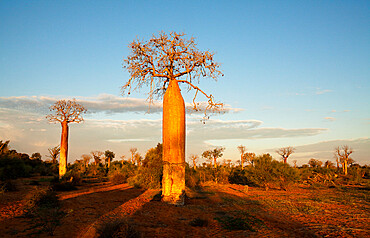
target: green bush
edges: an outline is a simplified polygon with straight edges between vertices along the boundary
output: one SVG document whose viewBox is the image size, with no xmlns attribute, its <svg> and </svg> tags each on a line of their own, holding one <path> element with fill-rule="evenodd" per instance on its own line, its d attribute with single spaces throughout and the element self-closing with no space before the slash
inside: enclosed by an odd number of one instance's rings
<svg viewBox="0 0 370 238">
<path fill-rule="evenodd" d="M 229 177 L 230 183 L 235 183 L 245 185 L 254 186 L 265 187 L 266 189 L 271 186 L 277 186 L 285 190 L 290 184 L 299 181 L 299 174 L 297 169 L 291 167 L 287 164 L 273 160 L 269 154 L 265 154 L 255 158 L 253 166 L 248 166 L 243 169 L 245 170 L 237 169 L 233 170 Z"/>
<path fill-rule="evenodd" d="M 82 182 L 83 182 L 81 173 L 72 170 L 68 170 L 62 178 L 61 180 L 64 182 L 68 182 L 72 184 L 70 185 L 77 186 L 82 184 Z"/>
<path fill-rule="evenodd" d="M 114 184 L 122 184 L 127 182 L 127 176 L 124 175 L 124 174 L 117 172 L 119 173 L 116 173 L 109 177 L 111 182 Z"/>
<path fill-rule="evenodd" d="M 3 156 L 1 157 L 0 158 L 0 180 L 17 179 L 15 178 L 24 177 L 29 177 L 31 173 L 32 169 L 32 167 L 26 164 L 23 159 L 17 158 L 12 158 L 8 156 Z"/>
<path fill-rule="evenodd" d="M 33 191 L 26 195 L 25 202 L 25 212 L 26 216 L 33 218 L 32 223 L 34 223 L 33 228 L 37 228 L 39 231 L 46 231 L 49 235 L 53 235 L 56 227 L 60 224 L 60 219 L 65 216 L 65 213 L 60 210 L 60 203 L 56 194 L 56 193 L 49 188 L 43 189 L 36 187 Z"/>
<path fill-rule="evenodd" d="M 128 183 L 133 186 L 137 187 L 146 188 L 146 189 L 150 188 L 152 189 L 161 187 L 161 183 L 163 175 L 163 166 L 162 155 L 163 151 L 162 144 L 158 143 L 156 147 L 149 150 L 146 154 L 145 158 L 142 163 L 142 167 L 141 165 L 136 172 L 136 174 L 128 179 Z"/>
<path fill-rule="evenodd" d="M 0 194 L 6 192 L 17 191 L 17 189 L 14 183 L 11 182 L 11 180 L 6 180 L 8 181 L 0 182 Z"/>
<path fill-rule="evenodd" d="M 44 188 L 34 187 L 36 188 L 26 195 L 25 200 L 25 206 L 26 214 L 32 214 L 39 209 L 44 208 L 50 208 L 59 207 L 60 205 L 58 198 L 55 192 L 49 188 Z"/>
<path fill-rule="evenodd" d="M 185 171 L 185 183 L 186 187 L 192 188 L 196 188 L 200 186 L 200 178 L 199 174 L 194 168 L 190 168 L 188 164 L 186 164 Z"/>
</svg>

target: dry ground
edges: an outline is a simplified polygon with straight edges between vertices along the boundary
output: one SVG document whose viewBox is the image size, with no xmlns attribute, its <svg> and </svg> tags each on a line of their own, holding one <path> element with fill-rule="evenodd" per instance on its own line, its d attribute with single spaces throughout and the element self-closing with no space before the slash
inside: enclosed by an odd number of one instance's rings
<svg viewBox="0 0 370 238">
<path fill-rule="evenodd" d="M 248 188 L 237 185 L 226 185 L 206 184 L 201 189 L 187 192 L 186 206 L 178 207 L 160 202 L 157 196 L 150 201 L 147 197 L 143 199 L 147 193 L 153 195 L 157 191 L 146 191 L 130 187 L 126 184 L 116 185 L 106 183 L 85 184 L 74 191 L 64 192 L 57 192 L 62 204 L 62 209 L 67 215 L 61 219 L 61 225 L 56 228 L 54 237 L 81 237 L 87 234 L 91 228 L 109 214 L 117 215 L 118 211 L 126 219 L 122 226 L 131 228 L 131 233 L 143 237 L 370 237 L 370 203 L 369 199 L 370 191 L 361 187 L 320 188 L 300 187 L 293 188 L 289 191 L 273 190 L 266 191 L 258 188 Z M 33 219 L 22 217 L 22 200 L 27 192 L 35 188 L 29 184 L 31 179 L 16 180 L 17 191 L 0 194 L 0 237 L 50 237 L 47 233 L 36 233 L 31 228 L 33 224 Z M 117 237 L 123 237 L 123 228 Z M 46 182 L 39 186 L 45 186 Z"/>
</svg>

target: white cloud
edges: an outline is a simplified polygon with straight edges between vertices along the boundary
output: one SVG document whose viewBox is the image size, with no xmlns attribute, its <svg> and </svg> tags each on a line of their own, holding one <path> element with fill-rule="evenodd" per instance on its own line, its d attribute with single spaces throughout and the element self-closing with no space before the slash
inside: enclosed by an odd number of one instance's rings
<svg viewBox="0 0 370 238">
<path fill-rule="evenodd" d="M 325 120 L 331 121 L 335 121 L 337 119 L 333 117 L 324 117 Z"/>
<path fill-rule="evenodd" d="M 100 113 L 113 114 L 131 112 L 158 113 L 162 112 L 162 101 L 154 101 L 150 103 L 145 99 L 123 97 L 107 94 L 101 94 L 96 97 L 76 97 L 76 100 L 87 108 L 88 113 Z M 45 114 L 49 113 L 49 106 L 63 98 L 57 97 L 35 96 L 19 96 L 17 97 L 0 97 L 0 108 L 20 110 L 30 112 Z M 191 103 L 186 103 L 186 109 L 188 113 L 203 113 L 207 102 L 199 102 L 199 107 L 200 111 L 194 111 Z M 230 105 L 225 105 L 221 113 L 239 112 L 243 110 L 239 108 L 231 108 Z M 65 99 L 71 99 L 70 97 Z"/>
<path fill-rule="evenodd" d="M 333 91 L 329 89 L 323 89 L 317 88 L 316 93 L 318 95 L 320 95 L 331 92 Z"/>
<path fill-rule="evenodd" d="M 347 145 L 353 148 L 354 152 L 351 157 L 358 163 L 363 164 L 369 164 L 370 160 L 367 158 L 370 153 L 370 138 L 356 138 L 358 139 L 342 140 L 338 140 L 324 141 L 312 144 L 304 145 L 295 147 L 297 153 L 293 154 L 295 159 L 296 158 L 301 161 L 302 164 L 308 162 L 310 158 L 314 158 L 323 161 L 329 160 L 335 163 L 334 155 L 334 151 L 336 147 L 343 145 Z"/>
</svg>

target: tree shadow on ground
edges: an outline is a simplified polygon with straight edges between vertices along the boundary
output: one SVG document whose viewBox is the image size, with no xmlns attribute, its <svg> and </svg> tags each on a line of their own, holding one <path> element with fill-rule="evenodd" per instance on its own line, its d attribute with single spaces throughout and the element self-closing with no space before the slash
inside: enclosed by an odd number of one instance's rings
<svg viewBox="0 0 370 238">
<path fill-rule="evenodd" d="M 218 189 L 209 188 L 205 188 L 201 190 L 191 191 L 187 191 L 188 195 L 185 206 L 176 206 L 164 203 L 155 199 L 143 206 L 126 220 L 126 227 L 128 223 L 141 234 L 142 237 L 319 237 L 304 224 L 303 224 L 287 214 L 280 214 L 266 208 L 264 204 L 259 201 L 248 198 L 248 195 L 236 192 L 229 189 L 222 191 Z"/>
</svg>

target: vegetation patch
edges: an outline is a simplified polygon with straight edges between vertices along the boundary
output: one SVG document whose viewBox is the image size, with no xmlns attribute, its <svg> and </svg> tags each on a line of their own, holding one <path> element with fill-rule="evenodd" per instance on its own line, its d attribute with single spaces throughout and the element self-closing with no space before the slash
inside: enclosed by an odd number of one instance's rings
<svg viewBox="0 0 370 238">
<path fill-rule="evenodd" d="M 262 220 L 261 220 L 250 214 L 246 212 L 241 212 L 237 211 L 239 212 L 218 213 L 216 213 L 216 217 L 214 219 L 218 221 L 222 226 L 223 229 L 232 230 L 242 230 L 257 231 L 257 228 L 261 226 L 261 224 L 263 224 Z"/>
<path fill-rule="evenodd" d="M 101 238 L 116 238 L 120 237 L 131 238 L 137 238 L 142 237 L 142 236 L 139 230 L 128 220 L 117 219 L 106 223 L 99 228 L 98 229 L 98 237 Z"/>
<path fill-rule="evenodd" d="M 56 193 L 49 188 L 43 189 L 36 187 L 36 189 L 29 193 L 26 197 L 25 213 L 27 217 L 33 218 L 32 221 L 33 225 L 31 227 L 32 232 L 30 235 L 46 232 L 50 235 L 53 235 L 56 227 L 60 225 L 60 220 L 67 214 L 60 210 L 60 203 L 56 194 Z"/>
<path fill-rule="evenodd" d="M 208 220 L 203 219 L 199 218 L 194 218 L 196 219 L 191 220 L 189 223 L 190 226 L 197 227 L 204 227 L 208 226 Z"/>
</svg>

